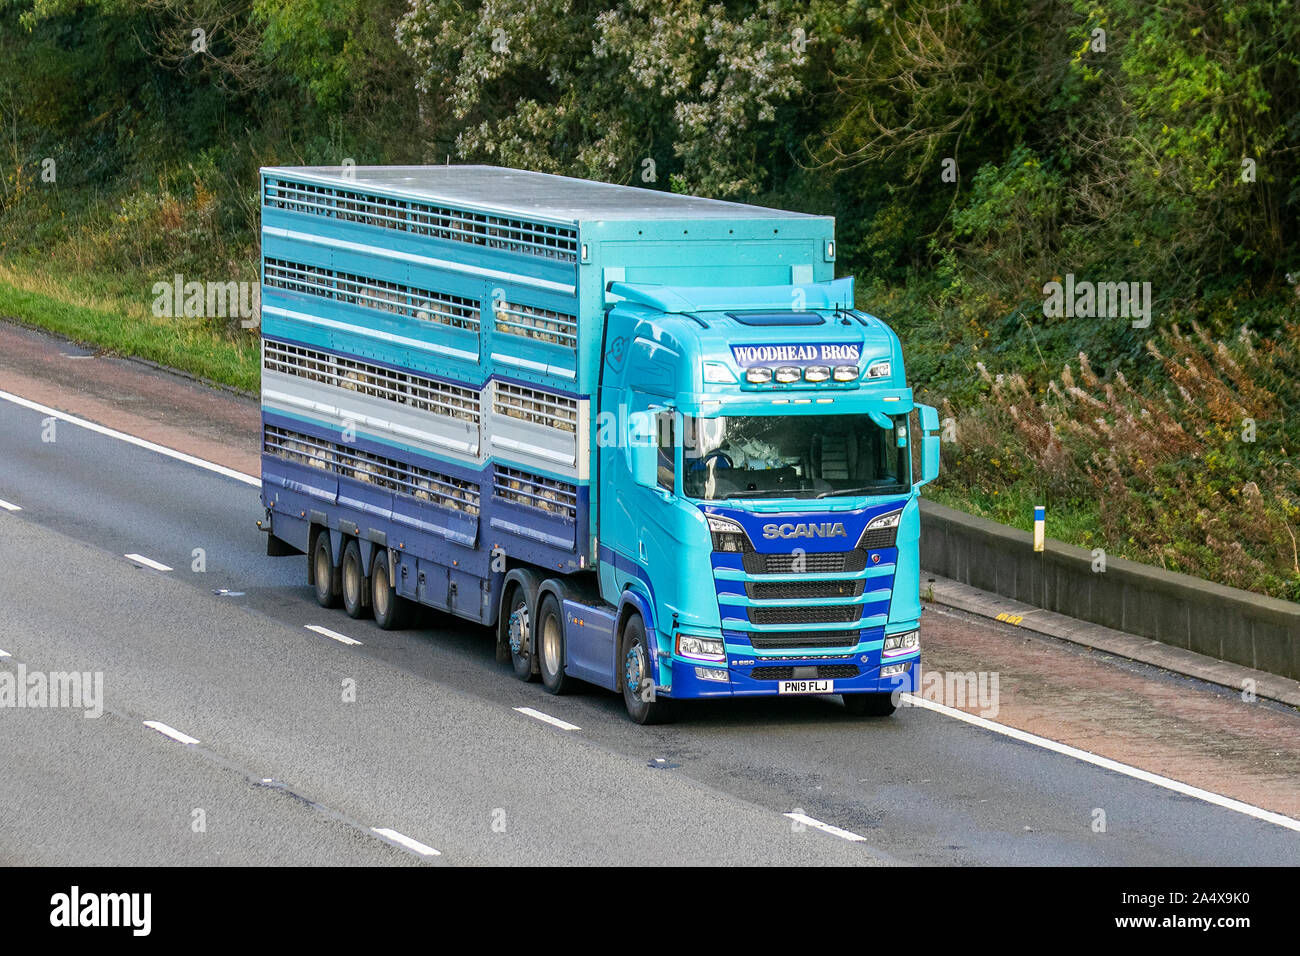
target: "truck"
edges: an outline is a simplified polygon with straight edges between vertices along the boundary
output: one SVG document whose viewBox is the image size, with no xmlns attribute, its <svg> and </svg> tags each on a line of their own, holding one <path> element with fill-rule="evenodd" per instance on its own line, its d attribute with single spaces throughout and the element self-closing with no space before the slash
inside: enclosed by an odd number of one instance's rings
<svg viewBox="0 0 1300 956">
<path fill-rule="evenodd" d="M 853 278 L 835 278 L 834 218 L 506 168 L 449 165 L 412 167 L 278 167 L 261 169 L 262 502 L 269 555 L 307 555 L 307 581 L 320 604 L 397 629 L 424 605 L 491 628 L 499 664 L 559 695 L 584 682 L 620 694 L 636 723 L 665 722 L 691 699 L 838 694 L 849 714 L 888 716 L 920 670 L 919 493 L 939 471 L 939 424 L 935 408 L 913 402 L 898 338 L 885 322 L 855 308 Z"/>
</svg>

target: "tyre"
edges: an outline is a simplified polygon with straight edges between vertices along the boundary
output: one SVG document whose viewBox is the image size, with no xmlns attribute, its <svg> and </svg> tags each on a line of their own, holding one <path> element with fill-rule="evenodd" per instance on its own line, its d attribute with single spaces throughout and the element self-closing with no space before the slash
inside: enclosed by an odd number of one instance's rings
<svg viewBox="0 0 1300 956">
<path fill-rule="evenodd" d="M 396 630 L 406 627 L 411 617 L 411 603 L 399 595 L 390 579 L 388 551 L 381 549 L 374 555 L 371 576 L 371 596 L 370 601 L 376 623 L 383 630 Z"/>
<path fill-rule="evenodd" d="M 355 619 L 365 616 L 369 603 L 368 596 L 369 582 L 363 571 L 360 549 L 356 539 L 349 539 L 344 548 L 340 564 L 342 583 L 342 597 L 344 609 L 349 616 Z"/>
<path fill-rule="evenodd" d="M 897 706 L 892 693 L 860 693 L 842 695 L 843 702 L 846 710 L 849 714 L 856 716 L 870 716 L 883 717 L 892 715 L 895 711 Z"/>
<path fill-rule="evenodd" d="M 334 608 L 339 605 L 341 598 L 341 572 L 334 564 L 330 544 L 330 536 L 328 531 L 322 529 L 317 535 L 310 556 L 312 576 L 316 599 L 319 605 L 326 608 Z"/>
<path fill-rule="evenodd" d="M 537 649 L 538 661 L 542 682 L 549 693 L 557 695 L 566 693 L 573 681 L 564 673 L 565 657 L 564 623 L 559 602 L 553 594 L 547 594 L 540 603 L 534 639 Z"/>
<path fill-rule="evenodd" d="M 532 634 L 530 624 L 531 616 L 525 587 L 516 584 L 510 590 L 502 617 L 502 638 L 507 648 L 515 675 L 524 682 L 530 682 L 534 679 Z"/>
<path fill-rule="evenodd" d="M 656 699 L 654 685 L 651 677 L 650 658 L 643 623 L 639 615 L 633 615 L 627 620 L 620 643 L 621 681 L 622 692 L 627 712 L 633 721 L 642 725 L 665 723 L 674 719 L 676 710 L 675 702 L 662 698 Z"/>
</svg>

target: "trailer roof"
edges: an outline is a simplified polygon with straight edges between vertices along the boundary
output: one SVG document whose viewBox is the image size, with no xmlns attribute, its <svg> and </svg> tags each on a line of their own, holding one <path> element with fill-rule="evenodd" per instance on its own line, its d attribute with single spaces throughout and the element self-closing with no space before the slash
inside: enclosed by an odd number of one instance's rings
<svg viewBox="0 0 1300 956">
<path fill-rule="evenodd" d="M 423 200 L 434 200 L 478 209 L 573 223 L 596 220 L 810 219 L 820 218 L 801 213 L 553 175 L 491 166 L 363 166 L 347 167 L 330 166 L 265 168 L 264 173 L 327 183 L 347 188 L 366 187 Z"/>
</svg>

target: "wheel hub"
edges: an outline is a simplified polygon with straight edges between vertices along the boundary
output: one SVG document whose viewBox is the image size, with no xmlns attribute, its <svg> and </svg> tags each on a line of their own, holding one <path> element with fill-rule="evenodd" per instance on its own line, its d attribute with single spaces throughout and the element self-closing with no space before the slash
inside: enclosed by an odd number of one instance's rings
<svg viewBox="0 0 1300 956">
<path fill-rule="evenodd" d="M 521 657 L 527 657 L 528 639 L 528 613 L 526 607 L 522 606 L 515 609 L 510 616 L 508 624 L 508 636 L 512 653 Z"/>
</svg>

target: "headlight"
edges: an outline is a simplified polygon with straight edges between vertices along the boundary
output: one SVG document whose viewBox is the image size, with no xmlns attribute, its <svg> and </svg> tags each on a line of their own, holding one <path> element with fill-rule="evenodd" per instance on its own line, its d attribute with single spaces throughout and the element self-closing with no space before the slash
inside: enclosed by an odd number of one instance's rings
<svg viewBox="0 0 1300 956">
<path fill-rule="evenodd" d="M 836 366 L 833 372 L 833 377 L 835 381 L 843 382 L 857 380 L 859 373 L 859 366 Z"/>
<path fill-rule="evenodd" d="M 677 654 L 682 657 L 710 660 L 721 660 L 725 658 L 725 650 L 723 642 L 720 638 L 715 638 L 679 633 L 677 637 Z"/>
<path fill-rule="evenodd" d="M 738 553 L 751 550 L 748 537 L 742 526 L 736 522 L 729 519 L 713 515 L 708 515 L 707 519 L 712 539 L 712 547 L 714 551 Z"/>
<path fill-rule="evenodd" d="M 752 367 L 746 370 L 745 375 L 746 381 L 755 384 L 763 384 L 770 383 L 772 379 L 772 368 L 759 366 L 760 367 Z"/>
<path fill-rule="evenodd" d="M 901 510 L 879 516 L 868 523 L 865 530 L 869 531 L 893 528 L 897 527 L 901 518 Z"/>
<path fill-rule="evenodd" d="M 880 378 L 886 378 L 890 376 L 892 371 L 891 363 L 887 361 L 873 363 L 867 370 L 867 376 L 869 379 Z"/>
<path fill-rule="evenodd" d="M 890 657 L 911 653 L 919 649 L 919 629 L 893 635 L 887 635 L 884 640 L 883 652 L 882 656 Z"/>
<path fill-rule="evenodd" d="M 810 366 L 805 368 L 804 375 L 806 381 L 811 382 L 823 382 L 828 380 L 831 375 L 831 369 L 826 366 Z"/>
<path fill-rule="evenodd" d="M 798 367 L 792 366 L 777 367 L 774 374 L 775 381 L 779 383 L 791 383 L 799 381 L 801 377 L 801 371 Z"/>
</svg>

